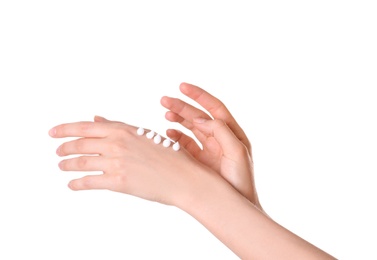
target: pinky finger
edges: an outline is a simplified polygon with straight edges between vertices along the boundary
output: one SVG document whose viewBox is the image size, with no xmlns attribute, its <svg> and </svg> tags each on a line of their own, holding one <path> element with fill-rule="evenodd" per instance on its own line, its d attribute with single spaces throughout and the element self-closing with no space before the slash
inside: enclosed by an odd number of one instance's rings
<svg viewBox="0 0 377 260">
<path fill-rule="evenodd" d="M 166 132 L 167 136 L 171 139 L 175 141 L 180 143 L 181 146 L 185 148 L 188 152 L 194 155 L 195 154 L 199 152 L 200 152 L 201 149 L 197 143 L 194 139 L 190 137 L 178 130 L 174 129 L 168 129 Z"/>
<path fill-rule="evenodd" d="M 69 182 L 68 187 L 72 190 L 76 191 L 81 190 L 105 189 L 109 189 L 112 187 L 111 183 L 111 179 L 107 176 L 102 174 L 100 175 L 88 175 L 78 179 L 73 180 Z"/>
</svg>

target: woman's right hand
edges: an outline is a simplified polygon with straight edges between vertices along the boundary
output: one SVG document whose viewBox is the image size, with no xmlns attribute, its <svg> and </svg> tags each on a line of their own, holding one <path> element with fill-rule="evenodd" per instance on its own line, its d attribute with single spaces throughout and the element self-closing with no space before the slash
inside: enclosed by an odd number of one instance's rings
<svg viewBox="0 0 377 260">
<path fill-rule="evenodd" d="M 180 91 L 203 107 L 209 114 L 204 111 L 197 108 L 180 99 L 164 96 L 161 100 L 161 104 L 169 110 L 165 116 L 167 120 L 179 123 L 192 132 L 201 144 L 202 149 L 194 139 L 176 129 L 169 129 L 166 133 L 169 138 L 179 142 L 183 146 L 198 160 L 216 171 L 244 196 L 255 205 L 262 210 L 255 187 L 254 174 L 251 145 L 246 135 L 227 108 L 221 101 L 204 90 L 191 84 L 185 83 L 180 84 Z"/>
</svg>

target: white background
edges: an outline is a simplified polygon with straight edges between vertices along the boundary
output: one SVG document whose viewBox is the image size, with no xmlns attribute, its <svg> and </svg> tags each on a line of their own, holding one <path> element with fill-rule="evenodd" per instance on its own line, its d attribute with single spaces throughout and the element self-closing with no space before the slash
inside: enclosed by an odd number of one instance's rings
<svg viewBox="0 0 377 260">
<path fill-rule="evenodd" d="M 80 177 L 82 173 L 60 172 L 55 149 L 64 141 L 51 139 L 47 133 L 50 128 L 61 123 L 92 119 L 95 114 L 162 132 L 175 125 L 164 120 L 165 109 L 158 103 L 163 94 L 185 99 L 178 89 L 179 84 L 184 81 L 201 86 L 224 102 L 247 133 L 253 145 L 257 187 L 263 206 L 273 219 L 297 234 L 340 259 L 376 259 L 376 173 L 377 50 L 377 10 L 375 1 L 86 1 L 6 1 L 0 1 L 0 148 L 1 175 L 0 182 L 0 259 L 238 259 L 235 255 L 191 217 L 175 208 L 108 191 L 72 192 L 66 185 L 70 179 Z"/>
</svg>

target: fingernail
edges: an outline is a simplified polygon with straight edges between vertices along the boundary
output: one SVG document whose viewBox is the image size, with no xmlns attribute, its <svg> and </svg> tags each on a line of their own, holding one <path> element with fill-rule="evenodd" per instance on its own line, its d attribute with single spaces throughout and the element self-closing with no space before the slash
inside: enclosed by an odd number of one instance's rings
<svg viewBox="0 0 377 260">
<path fill-rule="evenodd" d="M 68 183 L 68 187 L 72 190 L 75 191 L 76 189 L 74 184 L 73 181 L 71 181 Z"/>
<path fill-rule="evenodd" d="M 208 120 L 204 118 L 200 118 L 199 116 L 199 118 L 195 118 L 192 120 L 196 123 L 204 123 L 208 121 Z"/>
<path fill-rule="evenodd" d="M 56 134 L 56 129 L 55 128 L 51 128 L 53 129 L 49 130 L 49 135 L 51 136 L 55 136 Z"/>
<path fill-rule="evenodd" d="M 61 147 L 62 146 L 59 146 L 56 151 L 56 154 L 59 155 L 60 155 Z"/>
<path fill-rule="evenodd" d="M 65 161 L 61 161 L 58 163 L 58 167 L 61 169 L 62 169 L 64 162 Z"/>
</svg>

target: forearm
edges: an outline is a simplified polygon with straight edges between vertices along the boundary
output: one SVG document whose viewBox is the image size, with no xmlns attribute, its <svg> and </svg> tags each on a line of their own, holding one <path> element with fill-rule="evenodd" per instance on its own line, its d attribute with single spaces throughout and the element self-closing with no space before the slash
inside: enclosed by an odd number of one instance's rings
<svg viewBox="0 0 377 260">
<path fill-rule="evenodd" d="M 209 175 L 202 175 L 208 177 L 213 180 L 208 180 L 211 184 L 197 190 L 190 204 L 183 205 L 182 209 L 199 221 L 202 224 L 237 255 L 242 259 L 335 259 L 321 250 L 283 227 L 267 216 L 225 182 L 215 176 Z"/>
</svg>

